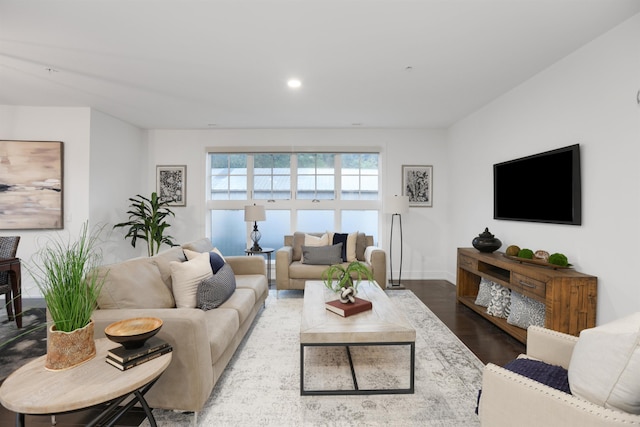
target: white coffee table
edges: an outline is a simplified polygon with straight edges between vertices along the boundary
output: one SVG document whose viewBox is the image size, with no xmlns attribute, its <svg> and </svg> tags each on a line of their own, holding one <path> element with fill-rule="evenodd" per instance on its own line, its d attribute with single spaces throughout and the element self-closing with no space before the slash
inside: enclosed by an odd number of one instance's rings
<svg viewBox="0 0 640 427">
<path fill-rule="evenodd" d="M 358 297 L 371 301 L 373 306 L 371 310 L 344 318 L 327 310 L 324 305 L 326 301 L 337 299 L 337 295 L 327 289 L 322 281 L 306 281 L 300 333 L 300 385 L 301 395 L 342 395 L 365 394 L 407 394 L 414 393 L 415 360 L 415 346 L 416 332 L 403 313 L 394 306 L 384 291 L 374 282 L 362 281 L 358 288 Z M 362 345 L 371 346 L 397 345 L 410 347 L 410 376 L 408 388 L 392 389 L 359 389 L 356 374 L 354 370 L 349 347 Z M 354 386 L 354 390 L 304 390 L 304 362 L 305 348 L 313 346 L 345 346 L 347 350 Z"/>
</svg>

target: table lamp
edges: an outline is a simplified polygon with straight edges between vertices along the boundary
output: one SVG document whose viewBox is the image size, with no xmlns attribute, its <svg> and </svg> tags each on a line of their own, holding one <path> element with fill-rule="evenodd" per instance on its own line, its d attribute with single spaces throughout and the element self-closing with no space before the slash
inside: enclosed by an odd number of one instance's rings
<svg viewBox="0 0 640 427">
<path fill-rule="evenodd" d="M 250 250 L 256 252 L 258 252 L 262 250 L 258 243 L 261 237 L 260 231 L 258 230 L 257 221 L 264 221 L 266 218 L 265 211 L 265 207 L 261 205 L 255 205 L 251 205 L 245 206 L 244 211 L 244 220 L 247 222 L 254 222 L 254 227 L 250 234 L 250 237 L 253 242 L 253 245 Z"/>
<path fill-rule="evenodd" d="M 395 195 L 393 196 L 387 196 L 384 201 L 383 209 L 383 213 L 392 215 L 390 235 L 390 248 L 389 252 L 390 264 L 390 270 L 391 288 L 398 289 L 402 289 L 401 281 L 402 267 L 403 244 L 402 239 L 402 225 L 401 214 L 408 212 L 409 206 L 409 196 L 401 196 Z M 393 238 L 394 220 L 397 215 L 399 220 L 400 242 L 400 264 L 398 281 L 397 285 L 393 282 L 393 258 L 392 254 L 393 242 Z"/>
</svg>

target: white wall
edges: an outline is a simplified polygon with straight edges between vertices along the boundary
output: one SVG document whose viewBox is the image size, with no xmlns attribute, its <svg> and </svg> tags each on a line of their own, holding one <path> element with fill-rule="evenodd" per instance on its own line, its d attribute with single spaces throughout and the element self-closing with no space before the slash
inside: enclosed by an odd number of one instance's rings
<svg viewBox="0 0 640 427">
<path fill-rule="evenodd" d="M 446 251 L 452 255 L 448 262 L 448 271 L 455 272 L 455 247 L 469 247 L 472 239 L 487 226 L 503 243 L 503 249 L 510 244 L 531 248 L 565 253 L 578 271 L 598 276 L 598 324 L 640 310 L 640 293 L 635 279 L 638 241 L 640 237 L 640 167 L 640 108 L 635 98 L 640 85 L 640 14 L 631 19 L 595 40 L 520 86 L 453 126 L 448 135 L 451 175 L 459 178 L 452 181 L 451 234 Z M 571 226 L 528 223 L 493 220 L 492 195 L 492 164 L 576 143 L 581 145 L 583 203 L 583 226 Z M 542 170 L 540 175 L 523 179 L 522 192 L 530 185 L 548 185 L 553 192 L 553 185 L 546 183 Z"/>
<path fill-rule="evenodd" d="M 405 164 L 434 165 L 434 208 L 411 208 L 409 213 L 403 216 L 404 241 L 403 278 L 442 277 L 446 268 L 446 260 L 444 239 L 448 221 L 447 202 L 448 197 L 446 172 L 448 164 L 444 131 L 412 130 L 266 130 L 255 130 L 149 130 L 149 170 L 154 171 L 156 165 L 187 165 L 187 206 L 172 208 L 176 214 L 170 231 L 177 241 L 189 241 L 206 235 L 207 212 L 205 206 L 206 148 L 219 146 L 230 147 L 331 147 L 351 146 L 378 147 L 382 148 L 382 191 L 386 194 L 401 194 L 401 166 Z M 379 244 L 387 250 L 390 221 L 389 217 L 384 219 L 379 235 Z M 155 189 L 155 171 L 149 175 L 149 191 Z M 394 263 L 394 273 L 397 280 L 399 258 Z M 395 245 L 394 258 L 400 253 Z"/>
<path fill-rule="evenodd" d="M 64 234 L 77 235 L 83 222 L 89 219 L 89 145 L 90 131 L 89 126 L 90 108 L 82 108 L 19 107 L 0 105 L 0 139 L 58 141 L 63 141 L 64 159 L 63 195 L 64 201 Z M 17 256 L 23 261 L 22 276 L 23 297 L 27 298 L 41 296 L 28 272 L 28 265 L 33 254 L 46 238 L 55 235 L 56 231 L 42 230 L 0 230 L 0 236 L 21 235 Z"/>
<path fill-rule="evenodd" d="M 90 221 L 92 226 L 102 227 L 103 248 L 103 263 L 111 263 L 138 256 L 146 256 L 144 241 L 139 241 L 134 249 L 130 244 L 130 240 L 124 241 L 125 228 L 113 229 L 113 225 L 128 220 L 129 198 L 141 194 L 148 195 L 146 185 L 148 172 L 146 132 L 134 126 L 95 110 L 91 110 L 91 134 L 89 196 Z"/>
<path fill-rule="evenodd" d="M 125 220 L 129 197 L 146 190 L 146 141 L 144 132 L 133 126 L 89 108 L 35 107 L 0 105 L 0 139 L 62 141 L 64 145 L 64 171 L 63 182 L 64 214 L 64 230 L 0 230 L 0 236 L 21 235 L 17 256 L 23 261 L 22 285 L 24 298 L 35 298 L 41 295 L 27 270 L 33 255 L 46 239 L 57 235 L 74 237 L 78 235 L 81 225 L 87 220 L 91 226 L 105 224 L 101 238 L 107 241 L 103 244 L 104 263 L 142 254 L 141 248 L 134 250 L 122 238 L 122 233 L 118 231 L 111 233 L 111 227 L 115 222 Z"/>
</svg>

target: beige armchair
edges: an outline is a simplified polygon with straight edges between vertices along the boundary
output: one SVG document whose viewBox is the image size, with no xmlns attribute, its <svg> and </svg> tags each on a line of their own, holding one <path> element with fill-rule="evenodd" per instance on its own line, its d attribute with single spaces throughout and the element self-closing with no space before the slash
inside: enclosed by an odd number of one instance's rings
<svg viewBox="0 0 640 427">
<path fill-rule="evenodd" d="M 485 367 L 483 375 L 482 392 L 479 404 L 479 414 L 481 425 L 491 427 L 511 426 L 552 427 L 569 427 L 640 426 L 640 415 L 629 414 L 621 411 L 608 409 L 572 395 L 557 390 L 493 364 L 489 364 Z M 573 336 L 531 325 L 528 329 L 526 357 L 537 359 L 552 365 L 558 365 L 568 369 L 572 354 L 578 338 Z"/>
<path fill-rule="evenodd" d="M 284 235 L 284 246 L 276 251 L 276 287 L 277 291 L 294 289 L 304 290 L 306 280 L 322 280 L 322 272 L 329 266 L 325 265 L 313 265 L 301 263 L 301 247 L 304 242 L 304 232 L 297 232 L 292 235 Z M 373 244 L 373 237 L 359 232 L 356 243 L 356 256 L 359 261 L 367 264 L 372 271 L 374 280 L 384 289 L 387 283 L 386 260 L 386 252 Z M 319 235 L 323 233 L 305 233 L 308 234 Z"/>
</svg>

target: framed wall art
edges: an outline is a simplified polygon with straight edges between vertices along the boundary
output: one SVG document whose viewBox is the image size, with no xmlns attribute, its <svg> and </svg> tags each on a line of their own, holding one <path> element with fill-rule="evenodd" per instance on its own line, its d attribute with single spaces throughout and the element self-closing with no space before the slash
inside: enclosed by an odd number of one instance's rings
<svg viewBox="0 0 640 427">
<path fill-rule="evenodd" d="M 175 166 L 167 165 L 157 165 L 156 170 L 157 181 L 156 188 L 156 192 L 161 200 L 168 200 L 170 206 L 186 206 L 186 189 L 187 169 L 186 165 L 179 165 Z"/>
<path fill-rule="evenodd" d="M 23 229 L 63 229 L 63 142 L 57 141 L 36 141 L 0 140 L 0 229 L 6 230 Z"/>
<path fill-rule="evenodd" d="M 433 207 L 433 166 L 429 165 L 424 166 L 408 165 L 402 165 L 402 186 L 403 184 L 402 194 L 409 197 L 409 207 Z"/>
</svg>

